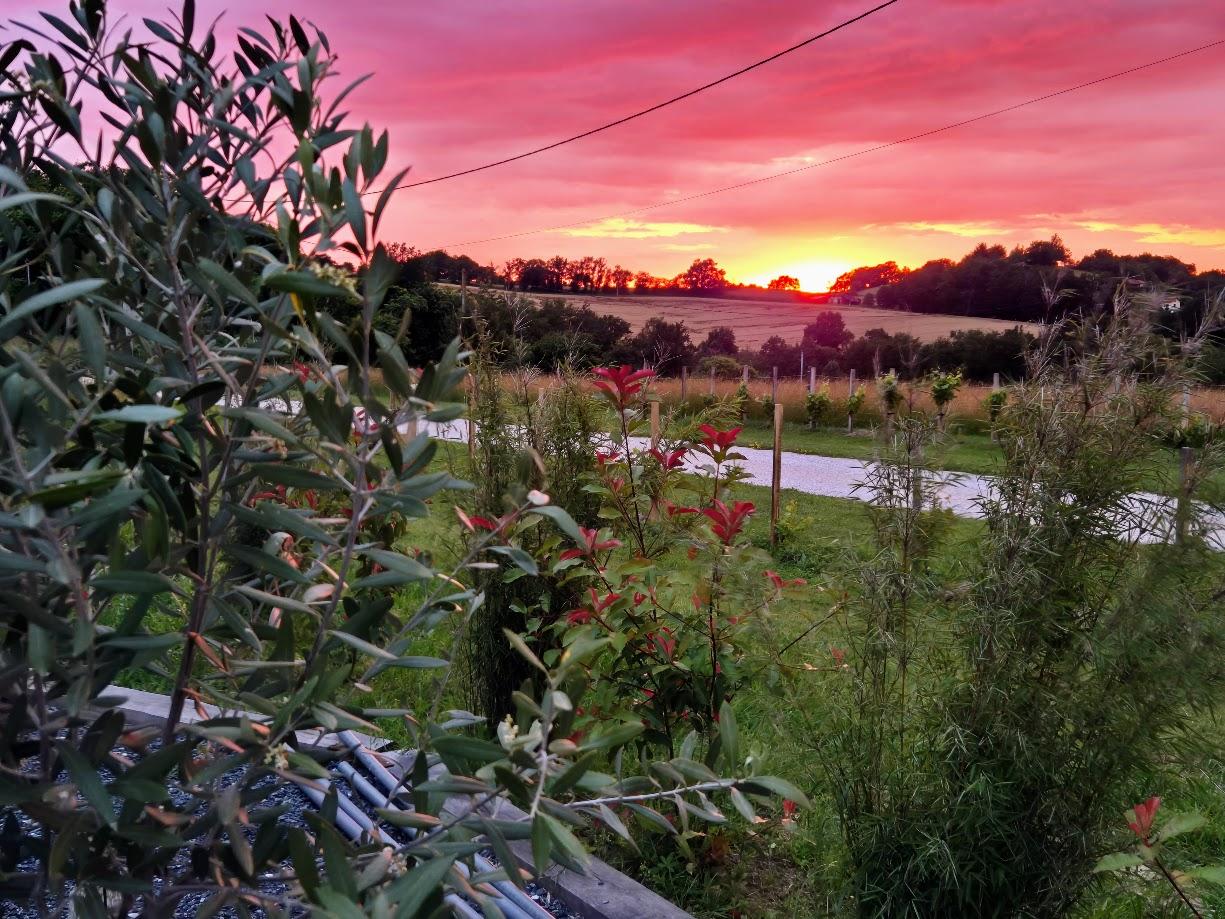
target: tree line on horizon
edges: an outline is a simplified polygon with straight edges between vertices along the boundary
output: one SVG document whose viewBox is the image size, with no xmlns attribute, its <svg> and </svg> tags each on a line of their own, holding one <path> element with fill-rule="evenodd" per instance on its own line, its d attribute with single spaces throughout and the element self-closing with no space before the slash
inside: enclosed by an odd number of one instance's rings
<svg viewBox="0 0 1225 919">
<path fill-rule="evenodd" d="M 959 368 L 969 380 L 988 381 L 997 371 L 1007 378 L 1019 378 L 1033 337 L 1019 328 L 997 332 L 962 330 L 928 343 L 878 327 L 853 337 L 838 313 L 820 312 L 795 342 L 774 335 L 757 348 L 744 348 L 731 327 L 716 328 L 698 342 L 684 323 L 656 317 L 635 332 L 626 320 L 559 297 L 507 297 L 508 290 L 526 294 L 577 293 L 594 297 L 619 291 L 716 295 L 729 289 L 752 290 L 752 286 L 732 285 L 714 259 L 696 259 L 687 271 L 670 280 L 627 271 L 598 258 L 514 260 L 503 271 L 440 250 L 424 253 L 399 242 L 386 247 L 398 274 L 374 323 L 379 330 L 394 335 L 403 323 L 407 329 L 406 356 L 415 367 L 438 359 L 441 344 L 461 332 L 470 337 L 479 331 L 493 336 L 509 364 L 552 371 L 566 364 L 584 368 L 603 363 L 649 365 L 666 374 L 711 369 L 729 376 L 745 364 L 766 375 L 776 367 L 786 377 L 815 366 L 822 375 L 895 369 L 904 376 Z M 980 244 L 958 262 L 940 258 L 912 271 L 891 262 L 846 271 L 831 287 L 831 292 L 868 305 L 908 312 L 939 313 L 1021 321 L 1045 321 L 1106 308 L 1119 283 L 1165 293 L 1170 308 L 1161 312 L 1164 336 L 1173 341 L 1196 327 L 1207 300 L 1225 286 L 1225 271 L 1197 272 L 1195 265 L 1161 255 L 1120 256 L 1102 248 L 1075 262 L 1058 236 L 1011 250 Z M 1206 383 L 1225 383 L 1225 341 L 1208 347 L 1203 370 Z M 344 326 L 358 320 L 354 306 L 337 298 L 325 298 L 325 310 Z M 799 296 L 797 279 L 782 275 L 768 289 Z M 469 281 L 469 310 L 461 310 L 459 294 L 445 284 Z M 250 237 L 269 245 L 266 227 L 247 226 Z M 38 191 L 59 190 L 43 179 Z M 74 246 L 78 228 L 65 237 Z"/>
<path fill-rule="evenodd" d="M 783 274 L 764 286 L 732 283 L 714 258 L 695 259 L 685 271 L 668 278 L 629 269 L 596 256 L 511 259 L 500 269 L 439 250 L 425 253 L 399 243 L 389 247 L 395 257 L 424 281 L 459 283 L 465 275 L 471 284 L 512 289 L 527 293 L 569 293 L 595 296 L 636 294 L 717 296 L 733 291 L 775 292 L 818 303 L 831 299 L 905 312 L 970 316 L 1020 322 L 1042 322 L 1106 306 L 1120 282 L 1135 288 L 1168 290 L 1172 326 L 1181 333 L 1197 325 L 1206 301 L 1225 286 L 1225 270 L 1198 271 L 1193 263 L 1147 252 L 1132 256 L 1101 248 L 1076 260 L 1059 236 L 1008 249 L 999 245 L 980 244 L 960 259 L 936 258 L 913 270 L 891 261 L 858 267 L 839 276 L 826 293 L 805 293 L 795 277 Z"/>
<path fill-rule="evenodd" d="M 893 369 L 904 377 L 920 376 L 934 370 L 961 370 L 968 380 L 987 382 L 998 372 L 1006 379 L 1020 379 L 1033 336 L 1019 327 L 1000 331 L 963 329 L 926 343 L 908 334 L 875 327 L 858 336 L 850 333 L 838 311 L 820 310 L 795 341 L 776 334 L 756 348 L 745 347 L 732 327 L 719 327 L 700 339 L 682 322 L 655 316 L 635 331 L 625 319 L 547 292 L 507 290 L 502 275 L 467 258 L 418 252 L 395 244 L 388 251 L 398 265 L 398 277 L 376 319 L 376 327 L 389 334 L 407 324 L 406 356 L 416 366 L 437 358 L 438 343 L 462 333 L 469 341 L 484 335 L 507 367 L 532 367 L 549 373 L 565 366 L 583 369 L 603 364 L 649 365 L 666 374 L 710 371 L 726 376 L 740 373 L 744 364 L 767 376 L 777 366 L 781 375 L 794 377 L 812 366 L 824 377 L 854 370 L 862 377 Z M 1113 271 L 1147 286 L 1181 286 L 1184 291 L 1199 289 L 1200 299 L 1214 291 L 1218 271 L 1196 275 L 1193 267 L 1171 257 L 1151 256 L 1128 260 L 1100 250 L 1076 264 L 1089 267 L 1066 268 L 1066 250 L 1056 238 L 1009 254 L 1000 247 L 979 246 L 957 264 L 944 260 L 910 272 L 891 263 L 848 272 L 835 285 L 848 295 L 872 292 L 893 304 L 904 303 L 913 290 L 941 289 L 932 278 L 991 278 L 993 271 L 1015 277 L 1023 270 L 1051 271 L 1037 292 L 1044 305 L 1088 312 L 1105 308 L 1119 282 L 1105 283 Z M 1164 335 L 1173 345 L 1197 311 L 1186 308 L 1161 312 Z M 1205 382 L 1225 384 L 1225 346 L 1210 346 L 1204 364 Z M 1097 276 L 1103 288 L 1091 297 L 1067 282 L 1089 272 Z M 327 310 L 344 326 L 357 318 L 352 306 L 338 301 Z M 462 268 L 470 282 L 465 310 L 458 291 L 446 283 L 460 280 Z M 593 276 L 592 303 L 598 304 L 598 270 Z M 1181 303 L 1195 303 L 1194 292 Z"/>
</svg>

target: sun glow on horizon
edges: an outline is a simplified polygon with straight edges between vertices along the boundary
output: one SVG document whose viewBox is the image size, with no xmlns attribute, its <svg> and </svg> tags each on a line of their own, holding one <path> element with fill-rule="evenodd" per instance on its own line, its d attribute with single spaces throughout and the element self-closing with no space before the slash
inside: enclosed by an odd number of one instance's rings
<svg viewBox="0 0 1225 919">
<path fill-rule="evenodd" d="M 855 267 L 859 263 L 837 260 L 807 260 L 800 262 L 791 262 L 775 266 L 767 271 L 758 270 L 747 274 L 744 278 L 745 283 L 755 283 L 765 287 L 774 279 L 783 275 L 790 275 L 799 281 L 801 290 L 814 293 L 827 291 L 837 277 Z"/>
</svg>

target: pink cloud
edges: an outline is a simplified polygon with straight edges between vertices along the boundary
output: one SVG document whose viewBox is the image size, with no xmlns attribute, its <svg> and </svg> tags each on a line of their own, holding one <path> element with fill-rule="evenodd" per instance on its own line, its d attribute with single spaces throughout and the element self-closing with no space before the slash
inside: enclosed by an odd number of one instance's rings
<svg viewBox="0 0 1225 919">
<path fill-rule="evenodd" d="M 400 194 L 388 215 L 386 235 L 422 246 L 462 242 L 605 216 L 879 144 L 1225 37 L 1225 5 L 1192 1 L 1093 0 L 1004 4 L 989 0 L 905 0 L 847 30 L 723 86 L 612 131 L 509 166 Z M 958 255 L 974 243 L 968 238 L 903 228 L 920 223 L 1058 230 L 1078 248 L 1142 248 L 1135 234 L 1103 227 L 1173 226 L 1211 230 L 1220 223 L 1219 203 L 1203 189 L 1219 186 L 1225 126 L 1214 114 L 1225 87 L 1225 46 L 942 135 L 730 193 L 640 214 L 637 220 L 726 228 L 715 238 L 599 238 L 547 234 L 473 246 L 469 252 L 484 263 L 518 255 L 594 252 L 663 274 L 681 269 L 690 247 L 707 243 L 735 277 L 763 271 L 781 250 L 839 251 L 853 261 L 892 258 L 912 264 L 936 254 Z M 871 2 L 778 0 L 719 4 L 638 0 L 503 0 L 439 4 L 268 0 L 260 12 L 310 18 L 327 32 L 347 74 L 376 73 L 352 98 L 352 113 L 392 132 L 393 166 L 413 165 L 412 179 L 465 168 L 581 131 L 717 77 L 863 10 Z M 1153 246 L 1208 266 L 1225 262 L 1220 250 L 1175 241 Z M 261 24 L 263 18 L 231 5 L 222 29 Z M 164 7 L 163 2 L 111 2 L 137 20 Z M 48 5 L 19 0 L 15 16 Z M 219 0 L 201 1 L 201 17 L 222 7 Z M 1170 239 L 1212 239 L 1190 233 Z"/>
</svg>

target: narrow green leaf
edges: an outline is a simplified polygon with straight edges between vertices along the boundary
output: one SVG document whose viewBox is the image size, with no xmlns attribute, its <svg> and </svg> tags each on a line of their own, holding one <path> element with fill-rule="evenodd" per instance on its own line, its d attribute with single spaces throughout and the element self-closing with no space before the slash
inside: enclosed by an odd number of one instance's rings
<svg viewBox="0 0 1225 919">
<path fill-rule="evenodd" d="M 349 633 L 335 630 L 329 630 L 328 634 L 335 639 L 367 655 L 384 661 L 393 662 L 398 659 L 395 655 L 356 636 Z"/>
<path fill-rule="evenodd" d="M 16 206 L 22 205 L 39 201 L 44 201 L 60 203 L 65 203 L 65 199 L 57 195 L 33 192 L 22 192 L 11 195 L 0 197 L 0 212 Z"/>
<path fill-rule="evenodd" d="M 1186 874 L 1198 880 L 1206 881 L 1215 885 L 1225 885 L 1225 866 L 1215 865 L 1213 866 L 1205 866 L 1189 869 Z"/>
<path fill-rule="evenodd" d="M 730 789 L 730 796 L 734 805 L 740 814 L 751 824 L 755 822 L 757 818 L 756 811 L 746 796 L 738 789 L 734 787 Z"/>
<path fill-rule="evenodd" d="M 85 296 L 103 287 L 107 282 L 99 279 L 88 279 L 61 284 L 39 293 L 23 301 L 4 317 L 1 328 L 17 322 L 45 308 Z"/>
<path fill-rule="evenodd" d="M 547 517 L 555 522 L 559 528 L 564 533 L 581 546 L 586 547 L 585 540 L 578 525 L 570 515 L 562 508 L 552 505 L 529 508 L 528 513 Z"/>
<path fill-rule="evenodd" d="M 288 838 L 290 855 L 295 873 L 307 896 L 311 898 L 316 898 L 319 882 L 319 877 L 314 852 L 307 840 L 305 833 L 300 827 L 290 827 L 288 831 Z"/>
<path fill-rule="evenodd" d="M 724 761 L 730 770 L 735 770 L 740 761 L 739 748 L 739 734 L 733 710 L 729 702 L 725 701 L 721 704 L 719 718 L 719 728 Z"/>
<path fill-rule="evenodd" d="M 1143 865 L 1145 861 L 1135 854 L 1119 852 L 1101 857 L 1093 869 L 1094 873 L 1110 872 L 1132 867 Z"/>
<path fill-rule="evenodd" d="M 82 794 L 106 824 L 113 829 L 117 822 L 110 795 L 98 773 L 80 753 L 66 742 L 57 742 L 56 746 L 70 776 Z"/>
<path fill-rule="evenodd" d="M 531 843 L 533 866 L 537 875 L 542 874 L 550 862 L 550 855 L 552 848 L 552 842 L 545 816 L 541 814 L 532 820 Z"/>
<path fill-rule="evenodd" d="M 585 752 L 589 750 L 616 749 L 623 746 L 643 732 L 644 726 L 639 722 L 633 722 L 614 726 L 587 740 L 581 744 L 581 749 Z"/>
<path fill-rule="evenodd" d="M 773 776 L 754 776 L 740 782 L 741 786 L 754 793 L 774 794 L 808 807 L 809 802 L 804 793 L 791 783 Z"/>
<path fill-rule="evenodd" d="M 106 349 L 106 340 L 101 325 L 98 320 L 95 311 L 85 304 L 79 303 L 72 308 L 77 327 L 78 342 L 85 361 L 92 371 L 96 380 L 100 381 L 105 374 L 107 354 Z"/>
<path fill-rule="evenodd" d="M 175 584 L 167 577 L 159 573 L 139 570 L 112 570 L 106 573 L 94 576 L 90 582 L 94 588 L 117 594 L 132 594 L 136 595 L 155 594 L 175 591 Z"/>
<path fill-rule="evenodd" d="M 200 270 L 224 292 L 252 307 L 258 307 L 258 302 L 254 294 L 231 273 L 214 261 L 204 258 L 197 263 Z"/>
<path fill-rule="evenodd" d="M 523 549 L 513 546 L 492 546 L 490 551 L 507 557 L 519 568 L 531 576 L 537 576 L 539 572 L 535 559 Z"/>
<path fill-rule="evenodd" d="M 156 424 L 174 421 L 182 417 L 184 409 L 167 406 L 148 404 L 126 405 L 119 409 L 101 412 L 94 416 L 95 420 L 114 421 L 127 423 Z"/>
<path fill-rule="evenodd" d="M 417 915 L 423 905 L 431 896 L 438 893 L 454 862 L 454 856 L 437 856 L 417 865 L 405 875 L 387 888 L 386 895 L 388 899 L 397 904 L 396 919 L 409 919 Z"/>
<path fill-rule="evenodd" d="M 528 647 L 521 636 L 511 630 L 503 628 L 503 631 L 509 642 L 521 656 L 538 669 L 547 674 L 547 669 L 532 651 Z"/>
<path fill-rule="evenodd" d="M 1171 817 L 1167 822 L 1162 825 L 1157 834 L 1158 839 L 1164 841 L 1179 835 L 1197 830 L 1204 826 L 1207 821 L 1201 814 L 1191 812 L 1183 814 L 1177 814 Z"/>
</svg>

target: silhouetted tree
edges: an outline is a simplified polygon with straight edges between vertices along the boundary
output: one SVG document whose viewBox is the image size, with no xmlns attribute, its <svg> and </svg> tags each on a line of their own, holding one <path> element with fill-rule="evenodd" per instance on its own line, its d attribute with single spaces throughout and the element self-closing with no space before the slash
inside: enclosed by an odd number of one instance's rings
<svg viewBox="0 0 1225 919">
<path fill-rule="evenodd" d="M 738 353 L 734 329 L 727 326 L 720 326 L 710 329 L 705 340 L 698 347 L 698 352 L 701 357 L 720 355 L 735 357 Z"/>
<path fill-rule="evenodd" d="M 654 367 L 661 374 L 668 375 L 679 373 L 681 367 L 693 365 L 694 349 L 684 322 L 670 322 L 657 316 L 648 320 L 628 344 L 628 355 L 633 365 Z"/>
<path fill-rule="evenodd" d="M 1071 257 L 1069 251 L 1059 236 L 1055 235 L 1046 241 L 1032 241 L 1024 252 L 1024 262 L 1029 265 L 1043 267 L 1051 267 L 1068 263 Z"/>
<path fill-rule="evenodd" d="M 855 337 L 846 327 L 842 314 L 836 310 L 819 313 L 816 318 L 804 328 L 801 344 L 805 351 L 814 351 L 819 348 L 841 349 Z"/>
<path fill-rule="evenodd" d="M 918 363 L 920 344 L 916 338 L 906 333 L 890 333 L 881 328 L 875 328 L 867 331 L 860 337 L 853 340 L 842 353 L 840 361 L 844 369 L 855 369 L 862 379 L 871 377 L 878 369 L 882 372 L 896 370 L 901 377 L 911 376 L 912 369 L 921 372 Z"/>
<path fill-rule="evenodd" d="M 632 272 L 624 268 L 620 265 L 616 265 L 612 270 L 610 274 L 610 282 L 615 293 L 619 295 L 627 292 L 629 287 L 630 282 L 634 276 Z"/>
<path fill-rule="evenodd" d="M 1025 353 L 1035 344 L 1036 338 L 1018 327 L 1000 332 L 974 329 L 953 331 L 950 335 L 924 344 L 921 350 L 921 364 L 925 371 L 941 368 L 947 370 L 961 370 L 968 381 L 988 382 L 997 371 L 1006 380 L 1020 380 L 1025 373 Z"/>
<path fill-rule="evenodd" d="M 839 276 L 830 287 L 830 293 L 853 293 L 867 289 L 895 283 L 907 274 L 907 269 L 901 268 L 892 260 L 878 265 L 856 268 Z"/>
<path fill-rule="evenodd" d="M 706 294 L 718 292 L 727 286 L 725 271 L 717 265 L 714 259 L 708 258 L 695 260 L 684 274 L 678 277 L 681 286 L 688 290 Z"/>
<path fill-rule="evenodd" d="M 801 348 L 794 344 L 788 344 L 781 336 L 772 336 L 764 342 L 757 354 L 755 362 L 756 368 L 765 373 L 770 373 L 776 366 L 781 376 L 796 376 L 799 372 Z"/>
<path fill-rule="evenodd" d="M 798 279 L 792 276 L 784 274 L 770 281 L 767 287 L 768 290 L 791 291 L 798 291 L 800 288 L 800 283 Z"/>
<path fill-rule="evenodd" d="M 667 279 L 653 275 L 649 272 L 641 271 L 634 274 L 634 293 L 646 293 L 663 289 L 667 287 L 669 283 Z"/>
</svg>

